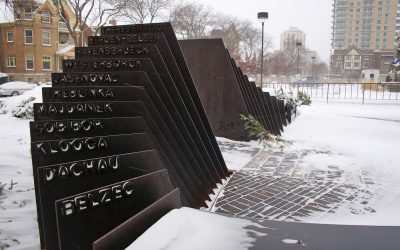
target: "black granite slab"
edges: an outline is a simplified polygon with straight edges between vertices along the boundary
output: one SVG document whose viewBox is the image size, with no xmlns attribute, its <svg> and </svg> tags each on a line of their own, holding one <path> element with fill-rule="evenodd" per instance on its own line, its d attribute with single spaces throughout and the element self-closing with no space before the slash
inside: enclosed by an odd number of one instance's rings
<svg viewBox="0 0 400 250">
<path fill-rule="evenodd" d="M 277 110 L 276 99 L 275 100 L 275 101 L 272 99 L 269 93 L 270 92 L 264 92 L 264 95 L 267 103 L 269 107 L 271 107 L 273 113 L 274 119 L 274 120 L 280 131 L 283 131 L 283 125 L 279 115 L 279 110 Z"/>
<path fill-rule="evenodd" d="M 248 134 L 244 129 L 244 123 L 240 118 L 240 114 L 247 114 L 248 112 L 234 72 L 228 55 L 224 45 L 222 39 L 197 39 L 195 40 L 180 40 L 179 43 L 204 107 L 213 130 L 216 135 L 234 140 L 249 140 Z"/>
<path fill-rule="evenodd" d="M 275 135 L 281 135 L 279 128 L 275 120 L 275 116 L 274 116 L 272 107 L 267 101 L 262 90 L 262 88 L 258 87 L 256 89 L 258 96 L 259 99 L 262 104 L 263 109 L 264 108 L 266 115 L 267 118 L 272 126 L 272 130 L 271 132 Z"/>
<path fill-rule="evenodd" d="M 127 220 L 166 195 L 171 192 L 174 188 L 168 177 L 166 169 L 160 171 L 134 178 L 128 178 L 123 181 L 94 189 L 57 200 L 55 204 L 59 241 L 59 249 L 92 249 L 92 243 L 105 234 L 119 226 Z"/>
</svg>

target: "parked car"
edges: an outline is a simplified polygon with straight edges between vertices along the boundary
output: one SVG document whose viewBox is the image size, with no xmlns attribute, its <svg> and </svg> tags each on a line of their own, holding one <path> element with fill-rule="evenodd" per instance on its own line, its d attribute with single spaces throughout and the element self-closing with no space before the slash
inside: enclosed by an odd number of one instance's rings
<svg viewBox="0 0 400 250">
<path fill-rule="evenodd" d="M 21 94 L 34 88 L 35 86 L 34 84 L 30 84 L 25 82 L 19 82 L 16 81 L 12 82 L 8 82 L 0 85 L 0 96 L 16 96 Z"/>
<path fill-rule="evenodd" d="M 300 83 L 324 83 L 325 81 L 325 79 L 323 77 L 319 76 L 302 76 L 304 77 L 300 77 L 298 81 Z"/>
<path fill-rule="evenodd" d="M 0 84 L 4 84 L 4 83 L 8 82 L 9 79 L 7 74 L 0 72 Z"/>
</svg>

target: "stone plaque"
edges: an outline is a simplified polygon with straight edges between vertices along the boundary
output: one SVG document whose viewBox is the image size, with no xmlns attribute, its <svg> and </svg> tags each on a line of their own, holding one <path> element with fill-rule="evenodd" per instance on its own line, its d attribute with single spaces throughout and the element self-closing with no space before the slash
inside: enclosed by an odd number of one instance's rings
<svg viewBox="0 0 400 250">
<path fill-rule="evenodd" d="M 276 98 L 278 106 L 278 108 L 281 120 L 282 120 L 282 124 L 285 126 L 287 126 L 285 111 L 285 106 L 284 101 Z"/>
<path fill-rule="evenodd" d="M 31 144 L 32 160 L 34 167 L 54 164 L 66 162 L 74 161 L 111 155 L 128 153 L 138 151 L 148 150 L 153 148 L 153 144 L 149 136 L 144 133 L 139 133 L 137 134 L 106 136 L 86 137 L 66 139 L 57 140 L 41 141 L 32 142 Z"/>
<path fill-rule="evenodd" d="M 273 111 L 274 116 L 274 120 L 277 125 L 279 129 L 279 130 L 283 132 L 283 127 L 282 122 L 279 115 L 279 110 L 277 108 L 276 101 L 272 100 L 271 96 L 270 96 L 269 92 L 264 92 L 264 95 L 268 105 Z"/>
<path fill-rule="evenodd" d="M 103 236 L 95 241 L 93 244 L 93 250 L 108 249 L 123 249 L 129 246 L 133 240 L 135 240 L 150 227 L 155 223 L 163 216 L 173 209 L 180 207 L 179 190 L 175 189 L 169 193 L 146 208 Z"/>
<path fill-rule="evenodd" d="M 263 126 L 273 133 L 274 133 L 274 130 L 272 124 L 268 118 L 265 108 L 260 98 L 259 97 L 255 83 L 249 81 L 247 76 L 245 74 L 245 81 L 250 87 L 251 92 L 254 99 L 257 104 L 262 121 Z"/>
<path fill-rule="evenodd" d="M 101 136 L 125 134 L 140 133 L 147 132 L 146 124 L 142 117 L 139 116 L 135 117 L 128 117 L 120 118 L 122 117 L 94 119 L 93 118 L 87 119 L 56 120 L 35 121 L 30 123 L 31 139 L 32 142 L 43 140 L 51 140 L 76 138 L 82 135 L 86 137 L 95 136 Z"/>
<path fill-rule="evenodd" d="M 60 199 L 55 202 L 56 217 L 57 221 L 59 240 L 59 249 L 91 249 L 93 242 L 105 234 L 114 229 L 127 220 L 166 195 L 173 190 L 173 186 L 170 181 L 166 169 L 160 171 L 114 183 L 84 192 Z"/>
<path fill-rule="evenodd" d="M 198 39 L 194 40 L 181 40 L 179 43 L 206 112 L 212 128 L 216 135 L 234 140 L 249 140 L 248 134 L 244 129 L 243 121 L 240 118 L 240 114 L 248 114 L 247 109 L 228 55 L 224 46 L 222 39 Z"/>
<path fill-rule="evenodd" d="M 281 135 L 280 131 L 279 124 L 278 124 L 275 116 L 273 107 L 269 99 L 268 101 L 261 87 L 257 87 L 257 91 L 259 95 L 259 97 L 264 106 L 267 113 L 268 118 L 273 127 L 273 133 L 276 135 Z"/>
</svg>

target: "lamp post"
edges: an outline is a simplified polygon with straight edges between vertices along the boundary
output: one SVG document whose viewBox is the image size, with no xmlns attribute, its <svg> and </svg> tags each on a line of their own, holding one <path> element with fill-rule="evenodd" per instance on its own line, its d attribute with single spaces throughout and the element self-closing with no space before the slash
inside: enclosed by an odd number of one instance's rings
<svg viewBox="0 0 400 250">
<path fill-rule="evenodd" d="M 261 69 L 260 76 L 261 74 L 260 82 L 261 88 L 263 84 L 263 69 L 264 51 L 263 52 L 264 45 L 263 47 L 264 39 L 264 20 L 267 20 L 268 18 L 268 12 L 258 12 L 258 16 L 257 14 L 258 19 L 262 22 L 262 30 L 261 53 Z"/>
<path fill-rule="evenodd" d="M 300 42 L 296 42 L 297 52 L 297 69 L 296 73 L 298 76 L 299 72 L 299 61 L 300 49 L 302 45 L 302 43 Z"/>
<path fill-rule="evenodd" d="M 314 65 L 316 57 L 314 56 L 311 57 L 312 61 L 312 77 L 314 74 Z"/>
</svg>

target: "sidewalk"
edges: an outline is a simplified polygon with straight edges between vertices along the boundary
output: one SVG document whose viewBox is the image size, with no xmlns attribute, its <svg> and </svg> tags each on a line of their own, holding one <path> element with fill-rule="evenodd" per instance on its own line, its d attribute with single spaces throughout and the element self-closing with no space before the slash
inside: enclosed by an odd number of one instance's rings
<svg viewBox="0 0 400 250">
<path fill-rule="evenodd" d="M 249 163 L 233 175 L 216 201 L 212 211 L 219 213 L 258 219 L 270 219 L 288 221 L 298 221 L 317 222 L 320 217 L 330 216 L 340 209 L 345 208 L 354 214 L 361 213 L 373 213 L 374 209 L 369 204 L 379 190 L 379 186 L 374 185 L 373 181 L 365 177 L 365 187 L 347 183 L 343 175 L 343 171 L 332 165 L 328 171 L 313 170 L 307 171 L 301 167 L 301 159 L 308 152 L 300 151 L 294 151 L 284 152 L 268 150 L 260 150 Z"/>
</svg>

